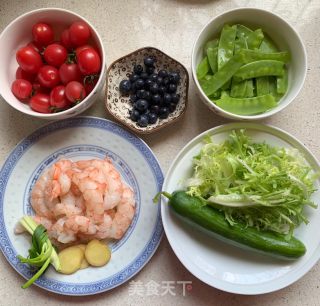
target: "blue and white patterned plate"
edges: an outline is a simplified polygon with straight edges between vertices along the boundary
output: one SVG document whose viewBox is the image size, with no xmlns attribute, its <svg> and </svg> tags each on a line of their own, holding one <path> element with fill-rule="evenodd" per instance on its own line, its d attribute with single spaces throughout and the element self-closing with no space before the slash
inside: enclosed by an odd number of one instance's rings
<svg viewBox="0 0 320 306">
<path fill-rule="evenodd" d="M 43 170 L 62 157 L 68 158 L 73 160 L 110 157 L 123 178 L 135 191 L 137 208 L 132 224 L 122 239 L 111 245 L 112 251 L 112 259 L 106 266 L 98 268 L 91 267 L 77 272 L 71 275 L 64 275 L 57 273 L 51 266 L 46 272 L 35 284 L 42 288 L 59 294 L 70 295 L 90 295 L 109 290 L 125 282 L 141 270 L 150 259 L 159 245 L 163 232 L 160 213 L 160 205 L 155 205 L 152 200 L 156 193 L 160 191 L 163 183 L 163 175 L 158 162 L 151 150 L 142 140 L 111 121 L 99 118 L 89 117 L 77 117 L 51 123 L 39 129 L 20 142 L 5 161 L 0 173 L 0 247 L 4 255 L 13 268 L 25 278 L 30 278 L 33 273 L 27 265 L 21 264 L 17 258 L 17 254 L 26 255 L 30 245 L 30 235 L 26 234 L 20 235 L 14 235 L 14 227 L 19 218 L 26 214 L 33 214 L 29 198 L 31 188 Z"/>
</svg>

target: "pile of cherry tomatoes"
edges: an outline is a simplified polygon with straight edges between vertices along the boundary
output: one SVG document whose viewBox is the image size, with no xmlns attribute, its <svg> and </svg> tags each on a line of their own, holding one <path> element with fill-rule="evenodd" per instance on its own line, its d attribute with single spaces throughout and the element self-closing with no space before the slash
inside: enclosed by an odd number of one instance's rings
<svg viewBox="0 0 320 306">
<path fill-rule="evenodd" d="M 68 28 L 61 33 L 59 41 L 54 41 L 55 33 L 50 25 L 43 23 L 38 23 L 33 26 L 32 31 L 33 41 L 18 50 L 16 54 L 16 59 L 19 65 L 16 74 L 16 79 L 12 84 L 11 89 L 16 98 L 25 103 L 29 103 L 30 107 L 35 111 L 42 113 L 50 113 L 62 111 L 72 107 L 82 101 L 93 89 L 97 82 L 101 68 L 101 61 L 99 52 L 94 45 L 88 43 L 91 36 L 91 32 L 89 27 L 84 21 L 76 21 Z"/>
</svg>

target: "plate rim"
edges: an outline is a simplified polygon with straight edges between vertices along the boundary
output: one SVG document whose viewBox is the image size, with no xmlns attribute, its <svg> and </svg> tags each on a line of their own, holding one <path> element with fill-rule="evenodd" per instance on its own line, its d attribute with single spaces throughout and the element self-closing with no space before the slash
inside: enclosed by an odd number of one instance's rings
<svg viewBox="0 0 320 306">
<path fill-rule="evenodd" d="M 84 125 L 105 130 L 117 135 L 129 142 L 138 150 L 149 166 L 154 175 L 157 187 L 161 191 L 164 178 L 160 163 L 151 149 L 145 141 L 131 132 L 125 129 L 119 124 L 108 119 L 92 116 L 78 116 L 48 123 L 37 128 L 26 136 L 14 146 L 5 159 L 0 169 L 0 209 L 3 210 L 3 201 L 6 189 L 7 182 L 17 162 L 25 152 L 27 150 L 40 139 L 56 131 L 68 128 L 76 128 Z M 143 268 L 150 260 L 160 245 L 164 233 L 161 215 L 161 205 L 159 205 L 155 224 L 151 236 L 135 258 L 121 270 L 109 277 L 108 285 L 103 285 L 107 278 L 94 282 L 82 284 L 77 284 L 61 282 L 51 279 L 50 280 L 54 285 L 49 288 L 47 283 L 48 279 L 45 277 L 41 278 L 34 283 L 36 286 L 47 291 L 62 295 L 75 296 L 84 296 L 98 294 L 112 289 L 123 284 L 140 272 Z M 5 258 L 12 268 L 25 279 L 28 278 L 19 269 L 10 259 L 10 253 L 15 254 L 5 226 L 4 214 L 0 214 L 0 249 Z M 69 291 L 61 291 L 60 289 L 67 285 L 71 286 Z M 117 128 L 117 133 L 109 128 Z M 52 288 L 58 283 L 58 289 Z M 122 278 L 117 275 L 126 274 Z M 90 287 L 83 289 L 80 287 Z M 151 164 L 156 167 L 151 167 Z"/>
<path fill-rule="evenodd" d="M 226 288 L 215 283 L 215 279 L 209 281 L 198 272 L 199 268 L 196 267 L 193 262 L 187 258 L 182 256 L 183 251 L 180 250 L 180 245 L 175 246 L 166 224 L 172 222 L 168 216 L 167 220 L 165 211 L 167 204 L 167 200 L 162 197 L 161 202 L 161 214 L 164 231 L 172 249 L 179 260 L 188 271 L 200 280 L 210 286 L 223 291 L 236 294 L 249 295 L 254 295 L 270 293 L 284 288 L 292 284 L 297 281 L 310 271 L 315 264 L 320 260 L 320 251 L 317 257 L 314 252 L 302 267 L 297 270 L 299 271 L 303 270 L 303 272 L 299 272 L 298 275 L 283 283 L 279 286 L 272 286 L 272 288 L 267 290 L 259 289 L 264 284 L 249 285 L 247 290 L 245 284 L 236 284 L 228 283 L 229 287 Z M 303 148 L 310 156 L 320 169 L 320 163 L 313 153 L 299 140 L 294 136 L 288 132 L 278 127 L 268 124 L 245 122 L 234 122 L 220 125 L 209 129 L 197 135 L 188 142 L 177 154 L 173 160 L 166 174 L 162 191 L 167 187 L 169 179 L 181 157 L 183 157 L 187 150 L 194 142 L 195 146 L 203 136 L 209 133 L 213 136 L 221 131 L 222 133 L 234 129 L 253 129 L 267 133 L 272 135 L 279 139 L 284 140 L 278 134 L 286 135 L 286 141 L 291 144 L 292 142 L 297 144 Z M 227 284 L 222 280 L 218 280 L 221 282 Z"/>
</svg>

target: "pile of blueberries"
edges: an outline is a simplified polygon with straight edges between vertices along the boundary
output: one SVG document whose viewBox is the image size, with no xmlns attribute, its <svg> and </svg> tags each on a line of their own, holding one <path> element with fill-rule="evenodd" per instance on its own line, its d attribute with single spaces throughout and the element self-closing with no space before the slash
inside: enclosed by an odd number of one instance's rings
<svg viewBox="0 0 320 306">
<path fill-rule="evenodd" d="M 180 95 L 176 93 L 180 80 L 180 76 L 178 72 L 169 72 L 166 70 L 155 71 L 155 67 L 156 57 L 149 56 L 144 58 L 145 69 L 139 64 L 134 66 L 133 71 L 129 78 L 121 81 L 119 87 L 121 94 L 126 95 L 130 94 L 130 101 L 133 107 L 129 112 L 130 119 L 138 124 L 139 126 L 144 127 L 156 123 L 158 119 L 166 119 L 175 109 L 180 99 Z"/>
</svg>

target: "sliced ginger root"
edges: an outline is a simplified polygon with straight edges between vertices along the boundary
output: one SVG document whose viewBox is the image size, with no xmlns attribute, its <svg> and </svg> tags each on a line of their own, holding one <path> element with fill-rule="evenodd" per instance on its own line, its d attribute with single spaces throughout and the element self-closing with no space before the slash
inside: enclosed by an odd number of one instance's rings
<svg viewBox="0 0 320 306">
<path fill-rule="evenodd" d="M 104 265 L 107 264 L 111 257 L 111 252 L 108 246 L 98 240 L 94 239 L 95 240 L 90 241 L 87 246 L 85 250 L 85 257 L 88 263 L 93 266 L 99 267 Z"/>
<path fill-rule="evenodd" d="M 84 269 L 90 266 L 89 265 L 89 264 L 86 259 L 85 256 L 84 256 L 81 263 L 80 269 Z M 84 253 L 85 253 L 86 245 L 84 244 L 78 244 L 80 245 L 76 245 L 76 247 L 79 247 L 83 252 Z"/>
<path fill-rule="evenodd" d="M 59 272 L 65 274 L 71 274 L 75 272 L 80 269 L 84 255 L 84 251 L 80 248 L 76 246 L 73 246 L 66 248 L 63 250 L 58 254 L 60 262 L 61 268 Z"/>
</svg>

